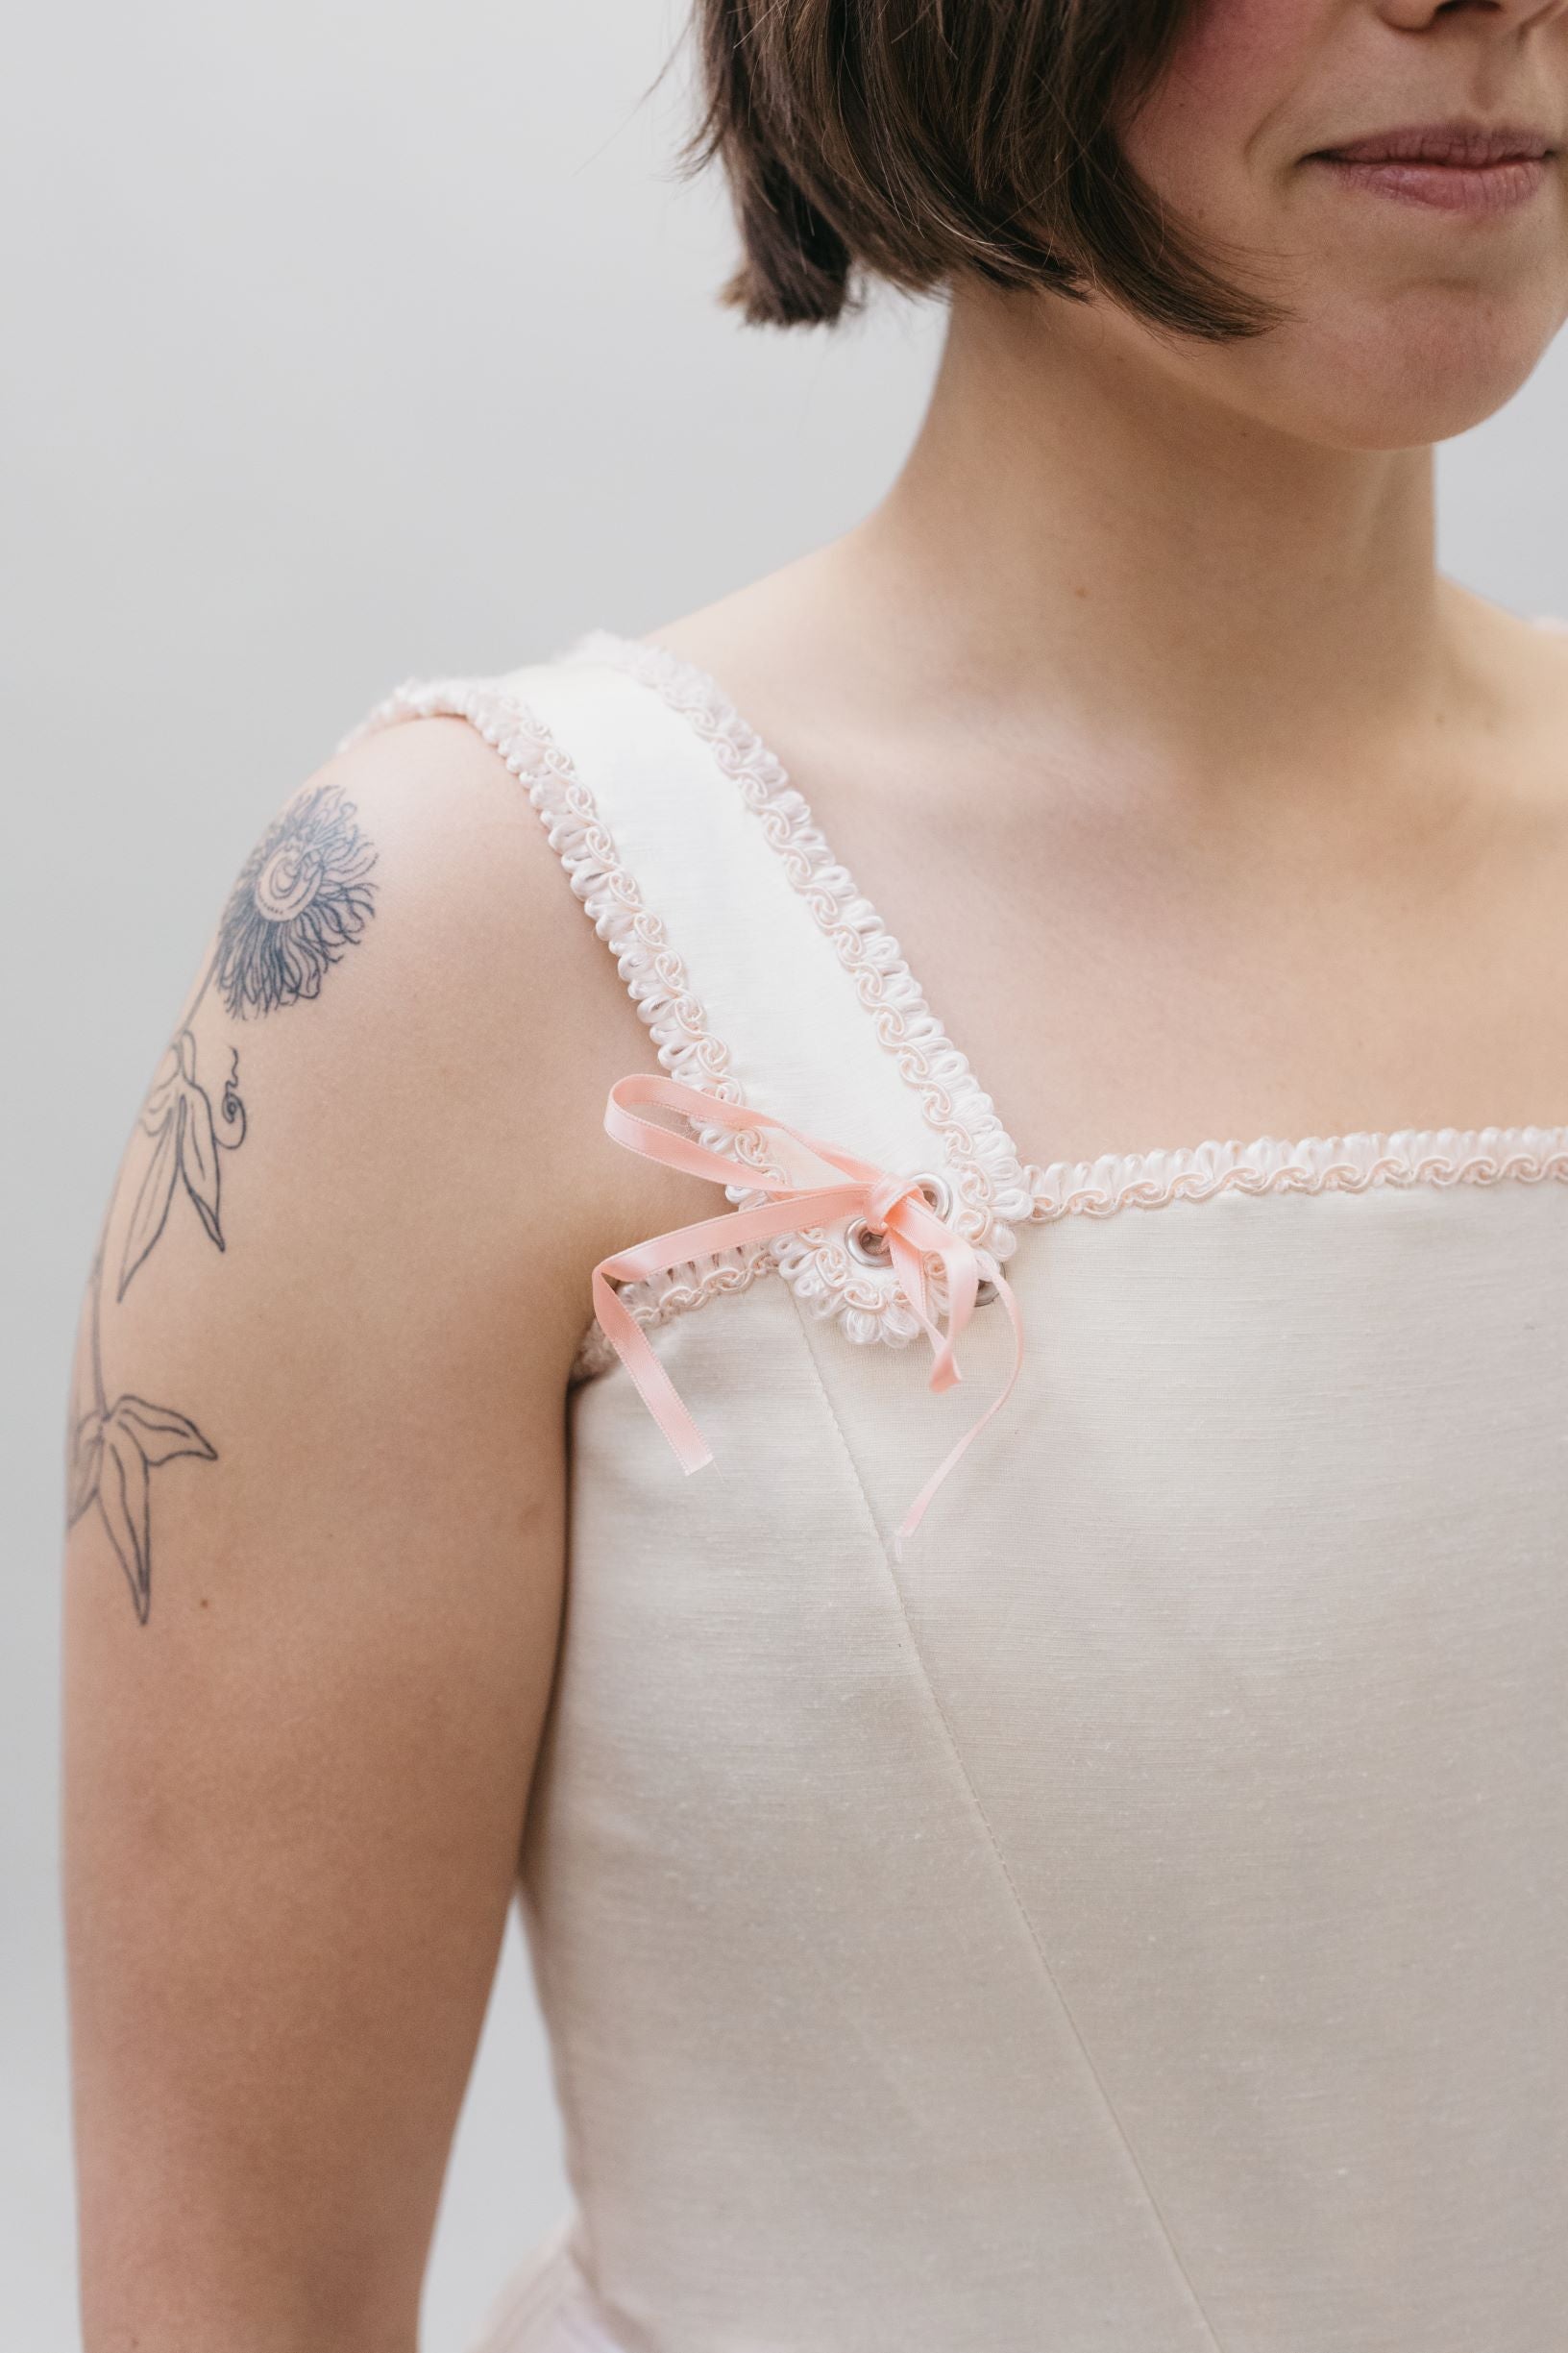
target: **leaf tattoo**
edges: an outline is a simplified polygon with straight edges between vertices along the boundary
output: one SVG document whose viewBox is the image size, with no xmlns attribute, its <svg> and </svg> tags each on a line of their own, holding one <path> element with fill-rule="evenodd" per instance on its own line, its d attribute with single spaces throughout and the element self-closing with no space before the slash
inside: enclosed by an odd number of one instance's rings
<svg viewBox="0 0 1568 2353">
<path fill-rule="evenodd" d="M 220 1219 L 221 1150 L 234 1150 L 244 1140 L 244 1107 L 237 1091 L 237 1051 L 220 1101 L 221 1130 L 209 1097 L 197 1079 L 195 1039 L 187 1024 L 167 1050 L 141 1112 L 139 1127 L 156 1140 L 127 1229 L 116 1292 L 117 1302 L 163 1231 L 177 1184 L 181 1182 L 211 1241 L 221 1252 L 225 1247 Z"/>
<path fill-rule="evenodd" d="M 151 1603 L 151 1557 L 150 1470 L 184 1454 L 214 1461 L 217 1452 L 193 1422 L 168 1408 L 158 1407 L 128 1393 L 120 1396 L 107 1412 L 94 1410 L 82 1418 L 73 1434 L 68 1525 L 73 1525 L 94 1502 L 125 1573 L 139 1622 L 146 1624 Z"/>
</svg>

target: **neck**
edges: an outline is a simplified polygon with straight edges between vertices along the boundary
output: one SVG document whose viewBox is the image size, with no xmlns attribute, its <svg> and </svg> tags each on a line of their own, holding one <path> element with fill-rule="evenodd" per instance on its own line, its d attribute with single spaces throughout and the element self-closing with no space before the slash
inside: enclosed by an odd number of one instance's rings
<svg viewBox="0 0 1568 2353">
<path fill-rule="evenodd" d="M 947 701 L 972 694 L 1029 716 L 1038 704 L 1186 771 L 1297 772 L 1368 737 L 1408 735 L 1412 716 L 1440 717 L 1454 592 L 1435 573 L 1433 453 L 1324 449 L 1268 427 L 1203 391 L 1137 333 L 1054 301 L 969 295 L 955 301 L 946 343 L 923 424 L 901 473 L 880 505 L 840 545 L 897 621 L 902 665 L 929 677 Z"/>
</svg>

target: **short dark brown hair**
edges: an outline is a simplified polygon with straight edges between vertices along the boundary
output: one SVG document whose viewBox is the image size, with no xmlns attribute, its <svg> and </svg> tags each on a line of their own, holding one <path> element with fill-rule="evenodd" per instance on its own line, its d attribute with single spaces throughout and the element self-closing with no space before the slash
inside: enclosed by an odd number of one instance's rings
<svg viewBox="0 0 1568 2353">
<path fill-rule="evenodd" d="M 719 297 L 751 323 L 786 327 L 829 323 L 864 306 L 868 274 L 916 295 L 932 292 L 965 272 L 1006 288 L 1042 287 L 1075 300 L 1102 290 L 1162 329 L 1217 339 L 1256 332 L 1278 314 L 1256 296 L 1226 281 L 1197 246 L 1172 227 L 1122 154 L 1112 124 L 1152 87 L 1193 0 L 696 0 L 693 18 L 700 76 L 701 118 L 680 151 L 679 169 L 688 176 L 718 159 L 728 180 L 745 256 Z"/>
</svg>

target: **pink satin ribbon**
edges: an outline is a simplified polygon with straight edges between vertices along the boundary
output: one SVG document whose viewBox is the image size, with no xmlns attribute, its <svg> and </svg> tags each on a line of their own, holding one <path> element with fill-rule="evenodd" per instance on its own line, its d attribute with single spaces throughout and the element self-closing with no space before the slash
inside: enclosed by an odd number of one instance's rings
<svg viewBox="0 0 1568 2353">
<path fill-rule="evenodd" d="M 667 1077 L 634 1072 L 612 1085 L 603 1119 L 611 1139 L 649 1158 L 723 1184 L 744 1184 L 773 1195 L 772 1201 L 687 1225 L 604 1258 L 592 1271 L 592 1290 L 597 1319 L 688 1474 L 713 1461 L 713 1456 L 644 1331 L 613 1288 L 615 1282 L 639 1280 L 723 1248 L 845 1216 L 862 1216 L 888 1238 L 891 1260 L 906 1298 L 932 1343 L 934 1361 L 928 1386 L 942 1392 L 962 1380 L 953 1346 L 972 1313 L 981 1272 L 975 1248 L 923 1198 L 918 1179 L 889 1172 L 765 1113 L 723 1099 Z M 847 1180 L 805 1188 L 762 1172 L 630 1111 L 630 1104 L 656 1104 L 738 1131 L 766 1128 L 791 1136 Z M 1015 1336 L 1015 1361 L 1004 1387 L 944 1458 L 912 1503 L 894 1539 L 895 1558 L 941 1483 L 978 1433 L 1010 1396 L 1023 1360 L 1023 1333 L 1016 1298 L 997 1265 L 992 1279 L 1006 1307 Z M 948 1305 L 945 1334 L 931 1318 L 925 1255 L 937 1256 L 945 1270 Z"/>
</svg>

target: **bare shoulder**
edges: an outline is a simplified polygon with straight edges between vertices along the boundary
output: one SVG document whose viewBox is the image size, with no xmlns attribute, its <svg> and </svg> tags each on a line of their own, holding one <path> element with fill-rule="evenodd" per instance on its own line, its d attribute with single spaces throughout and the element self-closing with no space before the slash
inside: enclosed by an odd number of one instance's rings
<svg viewBox="0 0 1568 2353">
<path fill-rule="evenodd" d="M 233 1458 L 240 1431 L 290 1443 L 323 1426 L 322 1401 L 409 1406 L 399 1368 L 414 1358 L 440 1371 L 447 1401 L 469 1395 L 469 1426 L 537 1437 L 536 1482 L 553 1476 L 568 1371 L 591 1311 L 590 1272 L 595 1260 L 646 1231 L 646 1208 L 601 1123 L 607 1085 L 625 1069 L 652 1064 L 649 1041 L 521 784 L 463 721 L 423 718 L 361 734 L 282 798 L 242 861 L 160 1049 L 106 1209 L 83 1311 L 71 1407 L 70 1513 L 89 1550 L 109 1539 L 143 1621 L 152 1609 L 161 1525 L 174 1531 L 197 1463 Z"/>
<path fill-rule="evenodd" d="M 454 1090 L 488 1112 L 499 1177 L 515 1216 L 527 1201 L 528 1231 L 551 1242 L 569 1327 L 578 1331 L 588 1311 L 588 1270 L 596 1260 L 649 1232 L 649 1218 L 712 1213 L 712 1189 L 633 1158 L 607 1138 L 602 1121 L 609 1087 L 628 1070 L 659 1068 L 655 1046 L 607 946 L 586 914 L 527 785 L 471 724 L 456 717 L 404 720 L 357 734 L 305 789 L 351 803 L 379 846 L 383 976 L 367 973 L 361 1016 L 383 1039 L 404 1034 L 417 1062 L 431 1075 L 443 1116 L 455 1107 Z"/>
<path fill-rule="evenodd" d="M 416 1131 L 453 1142 L 455 1123 L 483 1122 L 481 1161 L 515 1206 L 525 1186 L 533 1218 L 550 1220 L 558 1260 L 576 1235 L 591 1246 L 597 1208 L 612 1211 L 621 1170 L 601 1125 L 603 1082 L 648 1042 L 608 956 L 584 916 L 524 785 L 474 728 L 456 717 L 405 720 L 358 734 L 292 797 L 251 851 L 217 927 L 217 977 L 227 1015 L 246 1028 L 255 1046 L 285 1051 L 283 1023 L 251 1017 L 306 994 L 318 999 L 323 1033 L 335 1032 L 347 1084 L 359 1072 L 395 1091 L 400 1119 L 382 1127 L 389 1146 L 406 1149 Z M 358 889 L 374 896 L 352 943 L 335 939 L 338 907 L 356 915 Z M 315 895 L 294 913 L 290 893 Z M 294 1050 L 307 1043 L 296 1020 Z"/>
<path fill-rule="evenodd" d="M 604 1093 L 623 1069 L 655 1062 L 646 1031 L 520 780 L 476 730 L 458 717 L 407 719 L 361 731 L 282 800 L 248 853 L 217 920 L 192 1025 L 215 1033 L 245 1067 L 255 1101 L 248 1146 L 257 1146 L 267 1100 L 333 1127 L 362 1170 L 379 1158 L 396 1186 L 413 1194 L 415 1172 L 427 1170 L 469 1236 L 529 1284 L 533 1329 L 546 1316 L 559 1351 L 587 1316 L 587 1268 L 636 1217 L 621 1155 L 602 1131 Z"/>
<path fill-rule="evenodd" d="M 809 752 L 820 736 L 841 736 L 865 702 L 869 669 L 874 670 L 881 656 L 882 637 L 875 625 L 876 606 L 861 595 L 849 553 L 853 532 L 801 554 L 701 606 L 665 620 L 648 635 L 676 657 L 714 677 L 772 745 L 787 744 L 793 752 Z"/>
</svg>

